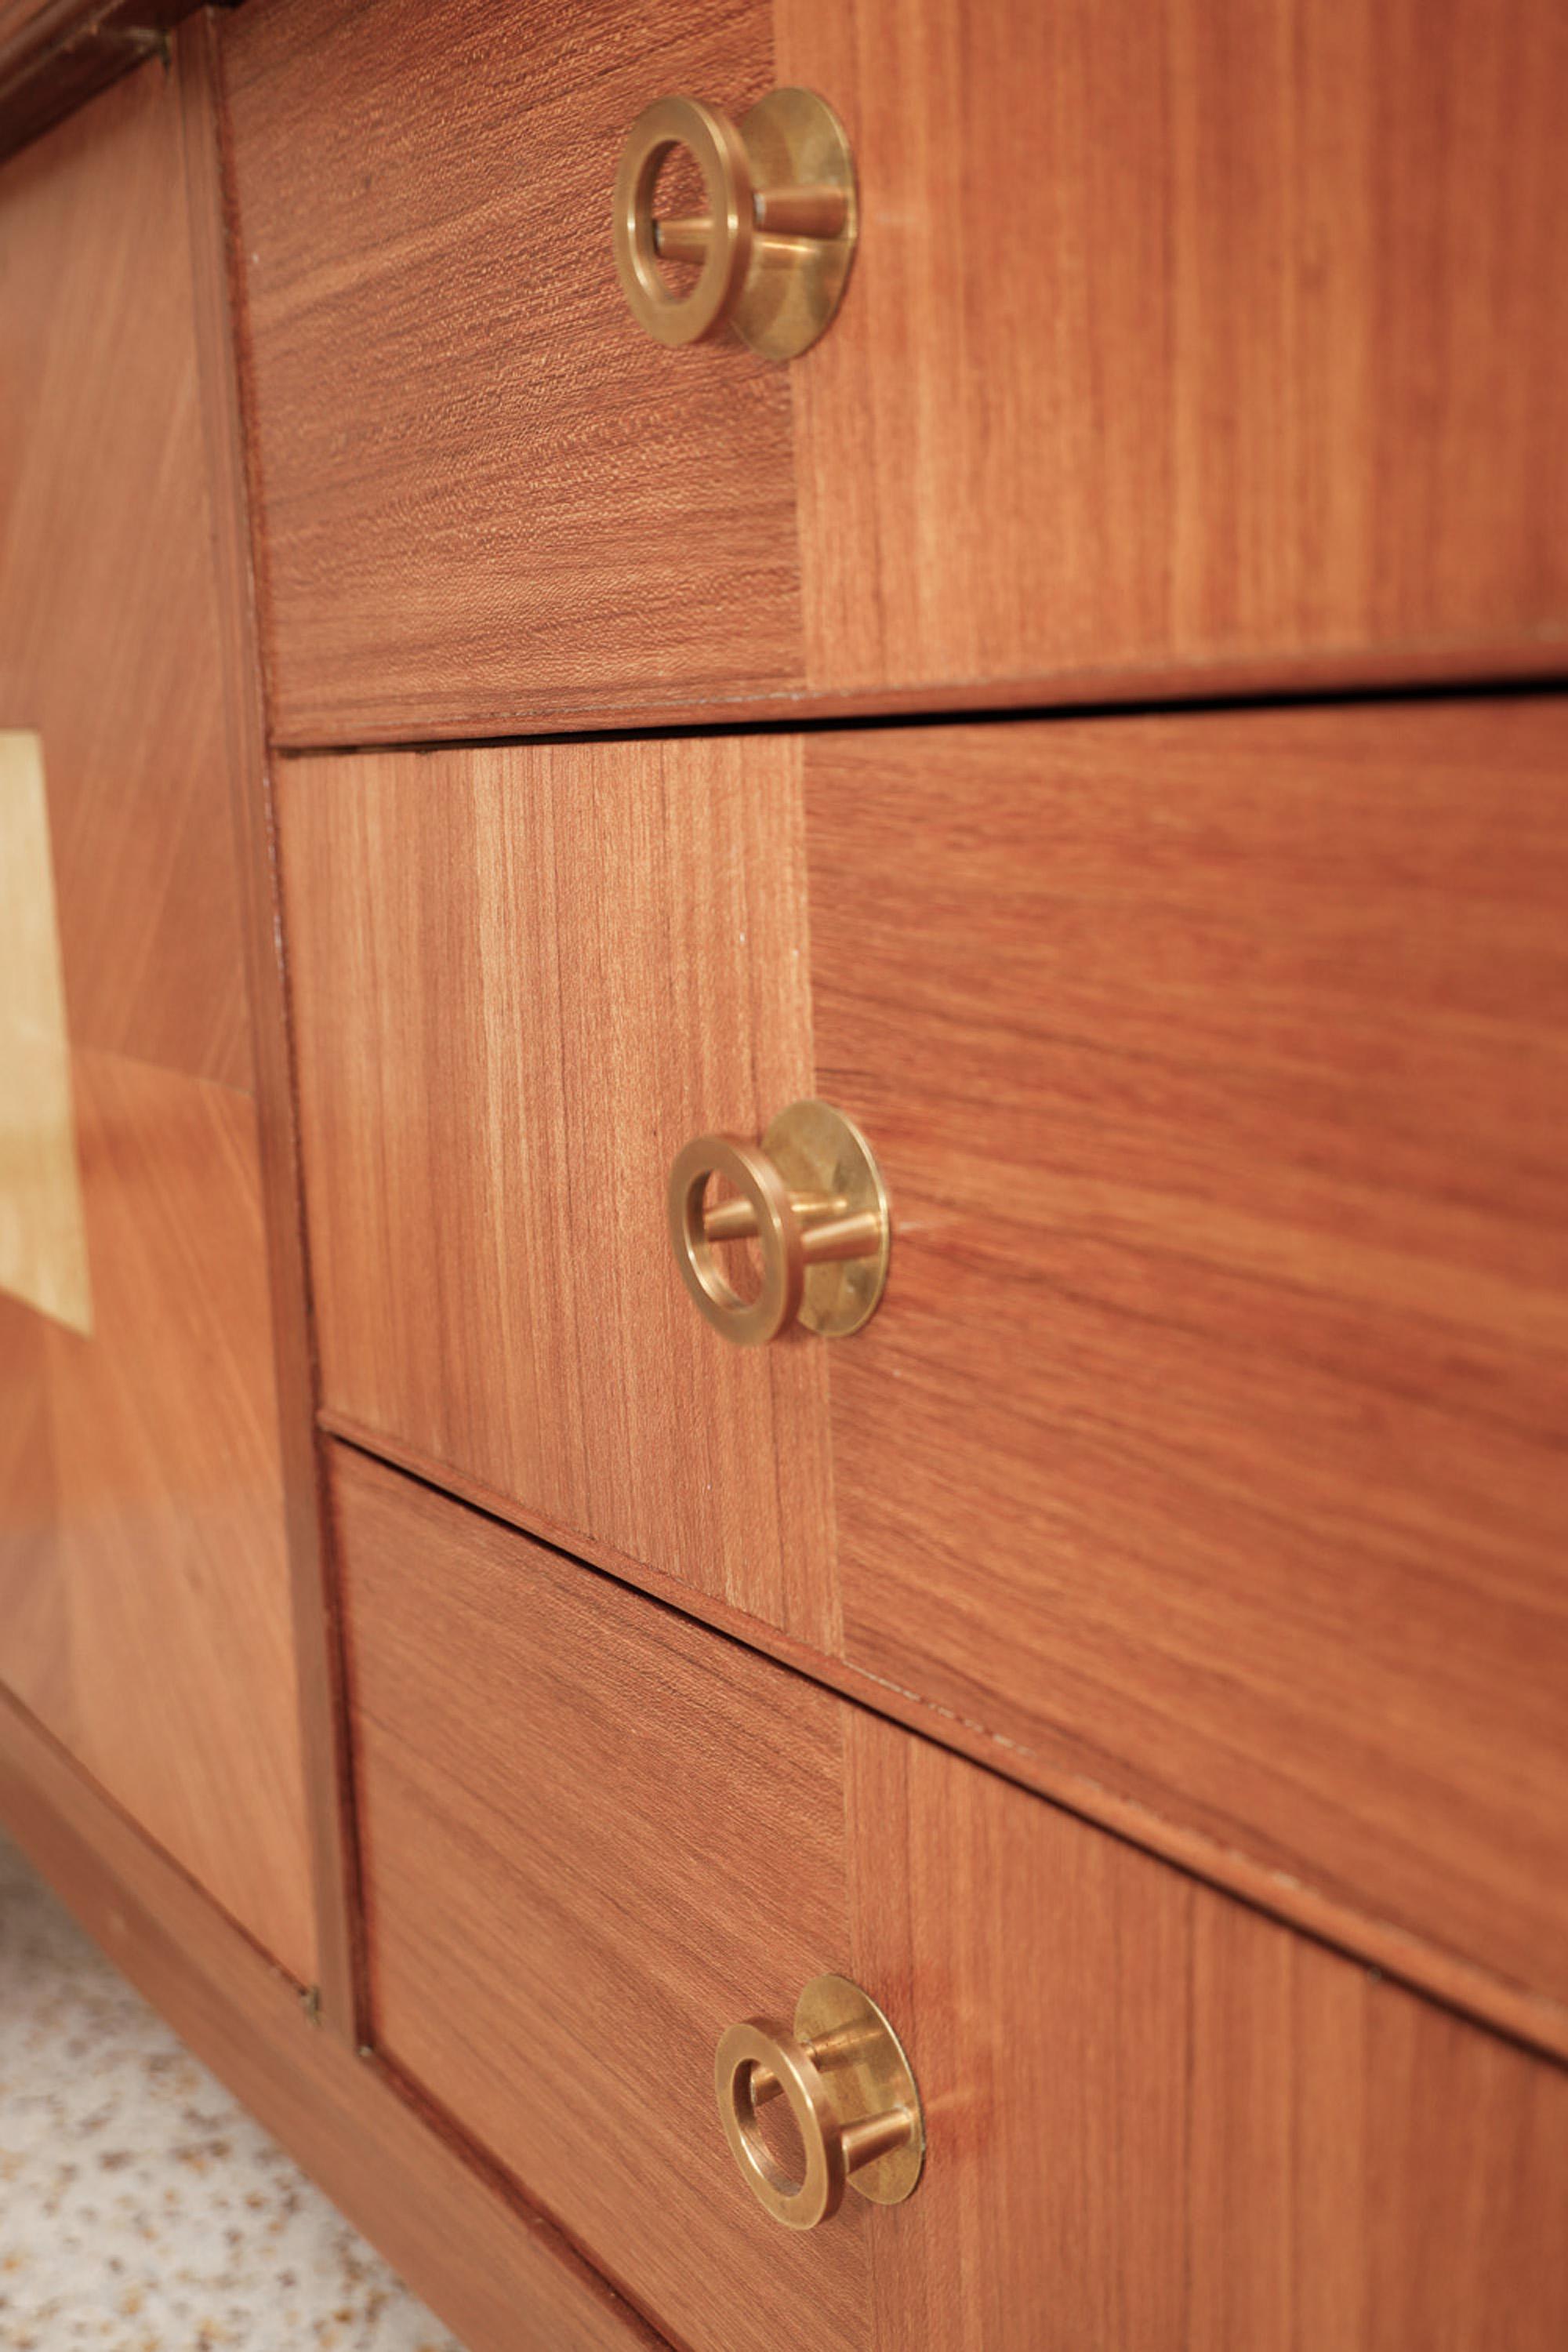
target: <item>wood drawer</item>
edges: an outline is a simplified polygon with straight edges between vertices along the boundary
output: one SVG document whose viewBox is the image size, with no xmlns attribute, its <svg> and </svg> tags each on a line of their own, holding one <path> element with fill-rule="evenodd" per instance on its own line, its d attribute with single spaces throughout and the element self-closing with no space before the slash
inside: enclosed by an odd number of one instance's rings
<svg viewBox="0 0 1568 2352">
<path fill-rule="evenodd" d="M 1540 700 L 521 749 L 285 763 L 280 814 L 324 1397 L 330 1419 L 590 1556 L 742 1627 L 763 1622 L 962 1738 L 1001 1741 L 1007 1769 L 1089 1802 L 1131 1800 L 1155 1843 L 1183 1823 L 1282 1902 L 1331 1897 L 1559 2001 L 1568 1990 L 1568 1496 L 1564 1495 L 1566 702 Z M 889 1293 L 858 1337 L 736 1349 L 703 1324 L 679 1285 L 665 1226 L 666 1173 L 681 1143 L 708 1128 L 757 1135 L 783 1104 L 815 1091 L 861 1118 L 887 1170 L 896 1216 Z"/>
<path fill-rule="evenodd" d="M 335 1450 L 377 2044 L 453 2114 L 689 2352 L 1077 2352 L 1088 2346 L 1358 2352 L 1555 2352 L 1568 2326 L 1568 2254 L 1559 2201 L 1568 2148 L 1568 2078 L 989 1773 L 345 1449 Z M 713 2105 L 713 2049 L 730 2022 L 792 2005 L 801 1983 L 828 1969 L 851 1975 L 881 2000 L 906 2040 L 928 2115 L 927 2171 L 908 2204 L 879 2210 L 850 2195 L 837 2218 L 807 2234 L 783 2230 L 756 2206 L 729 2158 Z"/>
<path fill-rule="evenodd" d="M 1558 0 L 696 0 L 676 12 L 611 0 L 502 12 L 482 0 L 266 0 L 225 26 L 239 258 L 246 275 L 274 724 L 286 742 L 325 744 L 493 730 L 582 715 L 730 714 L 814 698 L 1086 699 L 1325 676 L 1396 677 L 1561 667 L 1568 623 L 1568 340 L 1556 238 L 1568 197 L 1568 36 Z M 786 369 L 731 344 L 664 352 L 634 325 L 616 284 L 607 225 L 619 143 L 650 99 L 689 89 L 734 110 L 791 82 L 823 91 L 851 130 L 864 207 L 862 241 L 843 312 L 819 346 Z"/>
</svg>

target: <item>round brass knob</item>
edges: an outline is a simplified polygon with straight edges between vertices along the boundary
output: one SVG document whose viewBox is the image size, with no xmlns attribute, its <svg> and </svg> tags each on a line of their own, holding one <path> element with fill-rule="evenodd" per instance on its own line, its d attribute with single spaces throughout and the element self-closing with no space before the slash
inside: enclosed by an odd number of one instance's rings
<svg viewBox="0 0 1568 2352">
<path fill-rule="evenodd" d="M 858 234 L 854 170 L 846 134 L 831 109 L 812 92 L 793 89 L 773 91 L 735 123 L 722 110 L 689 96 L 665 96 L 647 107 L 629 130 L 617 167 L 613 208 L 614 246 L 618 277 L 634 317 L 659 342 L 677 347 L 731 330 L 765 357 L 786 360 L 807 349 L 829 323 L 842 297 Z M 700 215 L 658 221 L 652 206 L 664 159 L 678 146 L 691 152 L 702 182 L 704 208 Z M 679 294 L 660 271 L 660 259 L 694 263 L 699 274 L 688 290 Z"/>
<path fill-rule="evenodd" d="M 808 1100 L 790 1106 L 771 1124 L 760 1146 L 733 1136 L 714 1133 L 696 1139 L 679 1152 L 670 1172 L 668 1200 L 669 1228 L 678 1267 L 691 1298 L 709 1322 L 736 1345 L 761 1345 L 775 1338 L 797 1318 L 805 1328 L 831 1338 L 857 1331 L 875 1310 L 885 1286 L 890 1247 L 890 1217 L 885 1188 L 868 1145 L 855 1123 L 826 1103 Z M 755 1299 L 744 1301 L 726 1277 L 714 1254 L 717 1244 L 754 1238 L 762 1259 L 762 1282 Z M 714 1175 L 733 1187 L 735 1197 L 710 1207 L 704 1195 Z"/>
<path fill-rule="evenodd" d="M 811 1982 L 799 1997 L 792 2032 L 757 2018 L 731 2027 L 721 2038 L 716 2054 L 715 2084 L 721 2122 L 742 2176 L 766 2211 L 787 2227 L 803 2230 L 816 2226 L 838 2210 L 847 2186 L 876 2203 L 901 2203 L 918 2184 L 924 2160 L 924 2123 L 917 2084 L 895 2032 L 871 1997 L 845 1978 L 828 1974 Z M 796 2182 L 775 2162 L 761 2137 L 756 2111 L 767 2100 L 783 2095 L 792 2111 L 805 2152 L 805 2177 Z"/>
</svg>

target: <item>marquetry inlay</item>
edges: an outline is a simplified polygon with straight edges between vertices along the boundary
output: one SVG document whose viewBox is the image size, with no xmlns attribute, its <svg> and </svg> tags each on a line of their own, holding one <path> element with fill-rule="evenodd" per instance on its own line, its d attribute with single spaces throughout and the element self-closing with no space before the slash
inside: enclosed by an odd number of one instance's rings
<svg viewBox="0 0 1568 2352">
<path fill-rule="evenodd" d="M 91 1307 L 41 740 L 31 731 L 0 731 L 0 1287 L 79 1331 L 91 1329 Z"/>
</svg>

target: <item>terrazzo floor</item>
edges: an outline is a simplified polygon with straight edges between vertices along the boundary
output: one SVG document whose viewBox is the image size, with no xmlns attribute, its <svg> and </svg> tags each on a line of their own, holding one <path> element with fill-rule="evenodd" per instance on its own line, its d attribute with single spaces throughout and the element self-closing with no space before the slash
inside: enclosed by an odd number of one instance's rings
<svg viewBox="0 0 1568 2352">
<path fill-rule="evenodd" d="M 5 1841 L 0 1840 L 0 2347 L 6 2352 L 461 2352 L 374 2252 L 118 1974 Z"/>
</svg>

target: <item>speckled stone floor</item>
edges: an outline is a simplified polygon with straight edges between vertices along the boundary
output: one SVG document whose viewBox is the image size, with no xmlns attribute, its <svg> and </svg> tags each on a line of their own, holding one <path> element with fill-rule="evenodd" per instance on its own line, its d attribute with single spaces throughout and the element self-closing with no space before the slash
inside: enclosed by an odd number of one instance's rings
<svg viewBox="0 0 1568 2352">
<path fill-rule="evenodd" d="M 378 2257 L 109 1964 L 5 1841 L 0 1838 L 0 2347 L 10 2352 L 460 2352 Z"/>
</svg>

